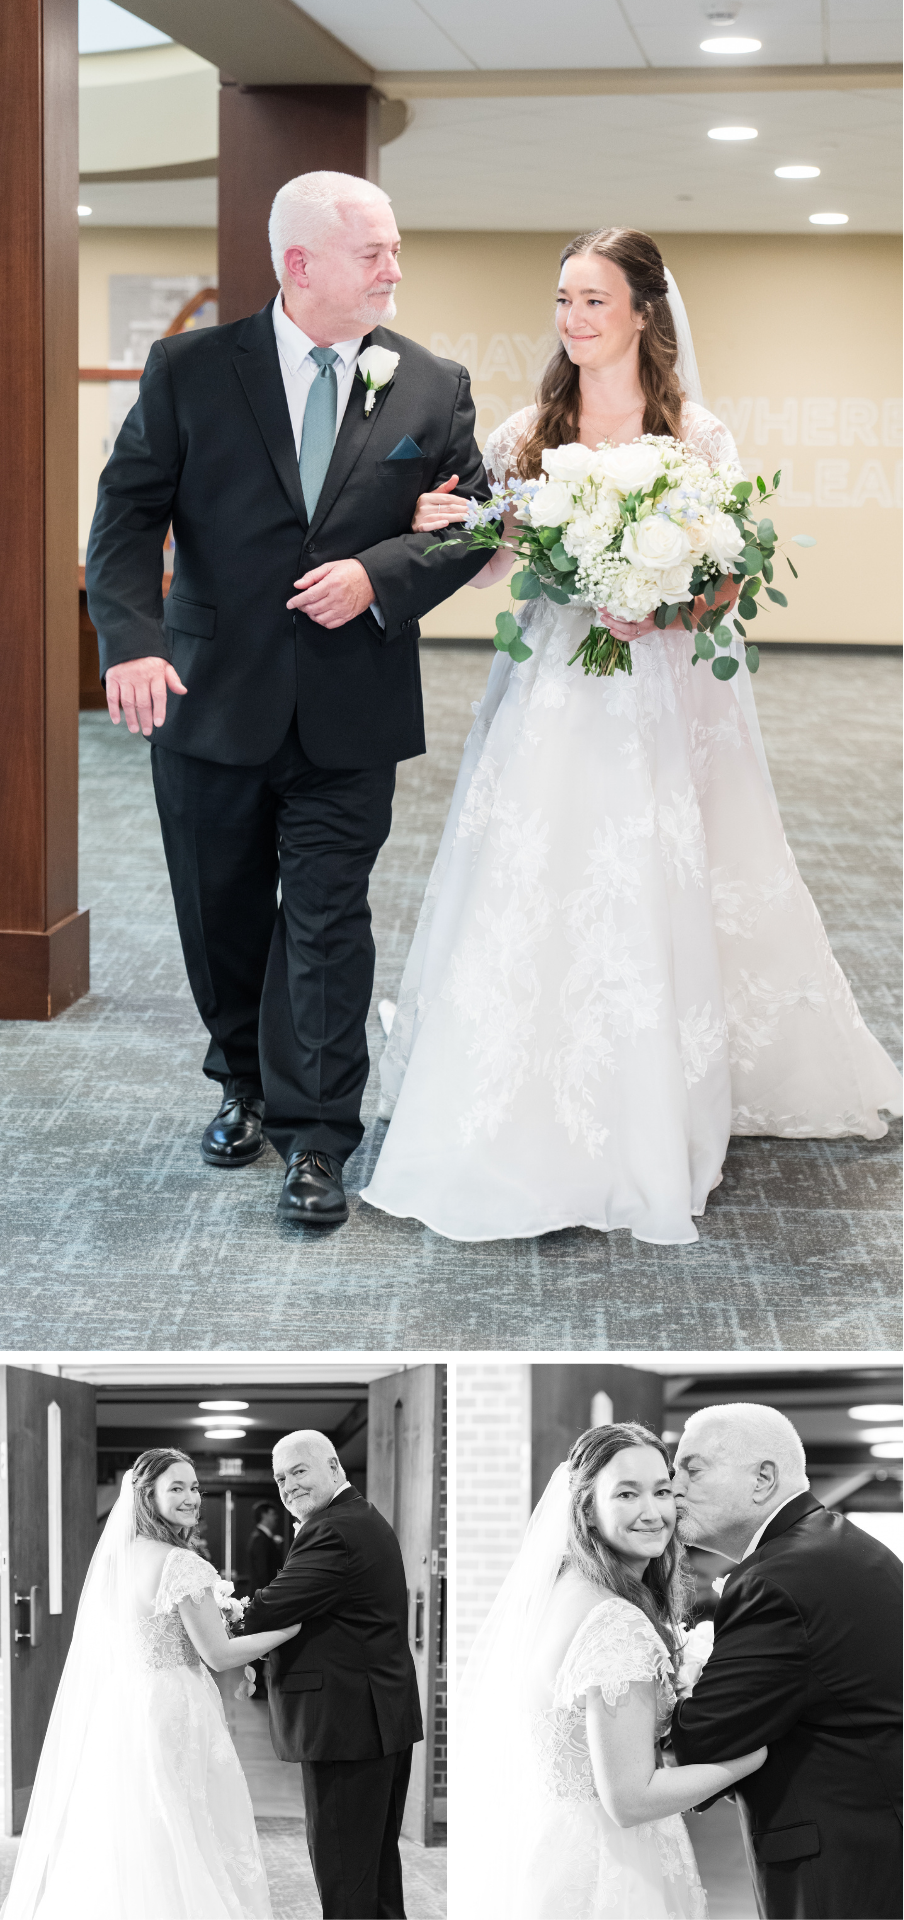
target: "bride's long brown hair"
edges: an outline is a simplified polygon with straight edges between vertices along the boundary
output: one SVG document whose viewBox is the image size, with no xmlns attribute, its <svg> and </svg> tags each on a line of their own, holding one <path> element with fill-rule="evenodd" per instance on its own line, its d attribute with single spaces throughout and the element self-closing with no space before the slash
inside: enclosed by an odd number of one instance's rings
<svg viewBox="0 0 904 1920">
<path fill-rule="evenodd" d="M 694 1584 L 686 1565 L 683 1548 L 675 1531 L 661 1556 L 652 1556 L 640 1580 L 599 1532 L 594 1513 L 595 1482 L 601 1470 L 618 1453 L 629 1448 L 650 1447 L 661 1455 L 669 1479 L 673 1472 L 666 1447 L 658 1436 L 640 1423 L 629 1421 L 587 1429 L 574 1443 L 568 1457 L 570 1501 L 567 1545 L 564 1565 L 573 1568 L 590 1583 L 626 1599 L 642 1611 L 675 1660 L 681 1644 L 680 1626 L 692 1607 Z"/>
<path fill-rule="evenodd" d="M 613 262 L 624 274 L 630 290 L 633 311 L 645 315 L 639 339 L 639 378 L 645 400 L 642 432 L 680 436 L 683 394 L 676 373 L 678 348 L 662 257 L 654 241 L 644 233 L 634 229 L 609 228 L 577 236 L 562 252 L 561 265 L 576 255 L 596 254 Z M 540 476 L 542 451 L 578 440 L 580 427 L 580 370 L 570 359 L 561 339 L 543 374 L 537 392 L 538 416 L 518 451 L 517 469 L 523 479 Z"/>
</svg>

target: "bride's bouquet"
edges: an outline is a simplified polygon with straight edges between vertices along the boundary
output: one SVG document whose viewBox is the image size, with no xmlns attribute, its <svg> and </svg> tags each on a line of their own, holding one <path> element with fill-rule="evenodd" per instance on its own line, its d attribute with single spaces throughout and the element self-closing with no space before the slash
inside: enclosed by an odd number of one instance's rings
<svg viewBox="0 0 904 1920">
<path fill-rule="evenodd" d="M 235 1595 L 233 1582 L 220 1577 L 212 1589 L 214 1599 L 222 1618 L 226 1633 L 230 1638 L 234 1637 L 233 1629 L 241 1623 L 244 1614 L 250 1603 L 250 1597 L 240 1598 Z M 233 1694 L 237 1700 L 250 1699 L 256 1691 L 255 1669 L 251 1664 L 244 1666 L 243 1677 Z"/>
<path fill-rule="evenodd" d="M 756 672 L 760 658 L 742 623 L 757 618 L 760 591 L 776 604 L 787 607 L 786 597 L 772 582 L 777 539 L 772 520 L 754 512 L 754 484 L 740 477 L 736 465 L 713 465 L 682 442 L 667 435 L 646 435 L 626 445 L 589 448 L 574 442 L 542 453 L 543 478 L 494 485 L 489 503 L 471 501 L 464 525 L 473 545 L 493 550 L 507 544 L 523 563 L 511 582 L 513 600 L 523 603 L 544 596 L 557 604 L 585 606 L 598 615 L 569 664 L 581 659 L 587 674 L 632 673 L 631 647 L 598 621 L 605 614 L 615 621 L 641 622 L 652 614 L 657 629 L 671 626 L 678 617 L 695 638 L 693 661 L 710 660 L 715 677 L 728 681 L 738 670 L 739 661 L 730 650 L 736 633 L 745 641 L 747 666 Z M 531 655 L 514 612 L 497 616 L 495 645 L 519 661 Z M 756 480 L 756 511 L 770 499 L 781 480 L 778 472 L 769 490 L 760 475 Z M 741 589 L 733 630 L 725 623 L 732 604 L 725 595 L 731 581 Z M 514 509 L 515 538 L 504 539 L 503 517 Z M 809 536 L 793 536 L 801 547 L 815 544 Z"/>
</svg>

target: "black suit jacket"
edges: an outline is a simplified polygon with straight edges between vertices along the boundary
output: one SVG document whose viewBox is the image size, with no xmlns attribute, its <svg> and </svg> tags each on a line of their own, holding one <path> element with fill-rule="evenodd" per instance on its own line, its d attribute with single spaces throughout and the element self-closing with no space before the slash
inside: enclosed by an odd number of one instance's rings
<svg viewBox="0 0 904 1920">
<path fill-rule="evenodd" d="M 805 1492 L 774 1516 L 754 1554 L 730 1573 L 715 1612 L 715 1648 L 690 1698 L 679 1704 L 672 1723 L 672 1745 L 680 1764 L 725 1760 L 769 1744 L 766 1764 L 734 1789 L 760 1912 L 769 1916 L 819 1916 L 821 1920 L 901 1920 L 901 1773 L 901 1568 L 894 1554 Z"/>
<path fill-rule="evenodd" d="M 301 1622 L 301 1632 L 269 1655 L 270 1723 L 274 1749 L 282 1760 L 342 1761 L 375 1758 L 402 1750 L 423 1736 L 416 1677 L 408 1640 L 408 1596 L 400 1545 L 390 1525 L 350 1486 L 299 1530 L 284 1566 L 270 1585 L 256 1593 L 243 1618 L 243 1632 L 254 1633 Z"/>
<path fill-rule="evenodd" d="M 253 1587 L 266 1586 L 275 1576 L 282 1567 L 284 1559 L 284 1547 L 282 1541 L 274 1538 L 260 1527 L 255 1527 L 248 1541 L 249 1575 Z"/>
<path fill-rule="evenodd" d="M 299 736 L 308 758 L 321 767 L 361 769 L 425 752 L 417 641 L 419 617 L 473 577 L 486 558 L 453 541 L 459 528 L 431 535 L 409 531 L 417 496 L 458 472 L 462 494 L 488 498 L 488 485 L 473 436 L 474 412 L 466 370 L 379 326 L 365 339 L 401 355 L 393 377 L 365 417 L 365 383 L 356 376 L 312 523 L 308 525 L 270 305 L 245 321 L 156 341 L 149 355 L 138 394 L 101 477 L 86 561 L 87 602 L 98 633 L 101 671 L 134 658 L 157 654 L 173 662 L 189 692 L 168 697 L 166 722 L 153 736 L 170 749 L 225 764 L 258 765 L 277 752 L 297 706 Z M 365 566 L 385 622 L 384 630 L 369 612 L 330 632 L 285 605 L 302 573 L 331 559 L 354 558 Z M 172 519 L 176 558 L 169 597 L 162 597 L 162 545 Z M 388 457 L 408 435 L 422 451 L 416 458 Z"/>
</svg>

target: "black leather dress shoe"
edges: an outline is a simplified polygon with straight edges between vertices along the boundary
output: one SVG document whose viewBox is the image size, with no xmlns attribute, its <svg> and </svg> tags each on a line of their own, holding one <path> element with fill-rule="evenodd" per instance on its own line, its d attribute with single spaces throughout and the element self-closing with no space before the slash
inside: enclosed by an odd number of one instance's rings
<svg viewBox="0 0 904 1920">
<path fill-rule="evenodd" d="M 284 1217 L 297 1225 L 332 1226 L 344 1223 L 348 1218 L 348 1206 L 343 1186 L 341 1163 L 323 1150 L 302 1150 L 292 1154 L 287 1164 L 286 1177 L 277 1209 Z"/>
<path fill-rule="evenodd" d="M 236 1167 L 248 1165 L 259 1157 L 264 1147 L 262 1132 L 263 1100 L 238 1096 L 225 1098 L 217 1114 L 205 1130 L 201 1142 L 201 1154 L 208 1163 L 221 1167 Z"/>
</svg>

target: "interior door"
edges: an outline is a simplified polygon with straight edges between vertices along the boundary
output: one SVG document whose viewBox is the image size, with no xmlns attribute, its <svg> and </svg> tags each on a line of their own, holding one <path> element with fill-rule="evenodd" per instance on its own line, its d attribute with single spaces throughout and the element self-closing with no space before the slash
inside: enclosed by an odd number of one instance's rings
<svg viewBox="0 0 904 1920">
<path fill-rule="evenodd" d="M 439 1622 L 439 1522 L 441 1473 L 443 1368 L 425 1364 L 378 1380 L 369 1387 L 367 1497 L 391 1524 L 401 1544 L 408 1589 L 409 1638 L 417 1676 L 426 1739 L 415 1746 L 403 1831 L 407 1838 L 434 1845 L 434 1759 L 436 1732 L 436 1674 Z"/>
<path fill-rule="evenodd" d="M 84 1384 L 13 1367 L 0 1367 L 0 1656 L 2 1660 L 3 1778 L 3 1831 L 7 1836 L 21 1833 L 51 1710 L 71 1638 L 79 1596 L 97 1536 L 95 1391 Z"/>
</svg>

